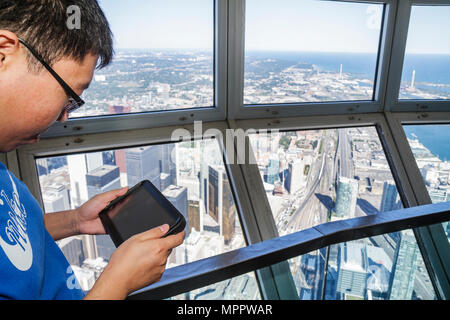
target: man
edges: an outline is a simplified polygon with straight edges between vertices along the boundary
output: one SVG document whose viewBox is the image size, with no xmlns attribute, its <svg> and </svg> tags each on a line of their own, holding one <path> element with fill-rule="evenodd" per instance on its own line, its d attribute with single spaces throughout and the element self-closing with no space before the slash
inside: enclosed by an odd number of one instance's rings
<svg viewBox="0 0 450 320">
<path fill-rule="evenodd" d="M 80 29 L 67 27 L 68 0 L 18 0 L 14 1 L 0 0 L 0 152 L 9 152 L 22 145 L 39 142 L 39 134 L 45 131 L 56 121 L 66 122 L 69 112 L 82 106 L 84 102 L 79 97 L 90 84 L 95 67 L 102 68 L 111 62 L 113 54 L 112 37 L 108 23 L 96 0 L 72 0 L 69 5 L 78 7 L 81 17 Z M 127 189 L 115 190 L 95 197 L 77 209 L 70 211 L 44 215 L 26 186 L 0 163 L 0 298 L 13 299 L 83 299 L 83 293 L 69 285 L 71 274 L 68 263 L 54 241 L 79 234 L 105 234 L 97 214 L 112 200 L 125 193 Z M 129 239 L 115 251 L 103 273 L 85 299 L 124 299 L 132 292 L 157 281 L 162 277 L 170 250 L 181 244 L 185 233 L 162 238 L 169 227 L 165 225 L 148 231 Z"/>
</svg>

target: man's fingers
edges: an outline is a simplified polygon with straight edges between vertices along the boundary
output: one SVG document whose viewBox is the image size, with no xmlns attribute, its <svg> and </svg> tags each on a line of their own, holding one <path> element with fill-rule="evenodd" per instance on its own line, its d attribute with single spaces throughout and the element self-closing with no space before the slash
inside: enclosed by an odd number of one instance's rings
<svg viewBox="0 0 450 320">
<path fill-rule="evenodd" d="M 169 229 L 169 225 L 167 224 L 151 229 L 140 234 L 141 239 L 145 241 L 145 240 L 158 239 L 162 237 L 167 233 Z"/>
<path fill-rule="evenodd" d="M 167 237 L 163 239 L 164 245 L 167 249 L 171 249 L 176 247 L 182 244 L 184 240 L 185 236 L 185 232 L 183 230 L 183 232 L 173 235 Z"/>
<path fill-rule="evenodd" d="M 105 201 L 106 202 L 110 202 L 123 195 L 128 191 L 128 187 L 124 187 L 124 188 L 112 190 L 96 196 L 97 197 Z"/>
</svg>

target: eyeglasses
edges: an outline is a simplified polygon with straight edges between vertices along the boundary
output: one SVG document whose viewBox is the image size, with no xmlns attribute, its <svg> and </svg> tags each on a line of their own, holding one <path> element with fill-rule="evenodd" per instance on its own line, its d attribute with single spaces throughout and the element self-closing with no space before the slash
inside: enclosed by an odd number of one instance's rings
<svg viewBox="0 0 450 320">
<path fill-rule="evenodd" d="M 33 55 L 50 73 L 58 82 L 62 87 L 65 91 L 68 96 L 69 100 L 68 104 L 64 107 L 64 111 L 70 113 L 76 110 L 85 104 L 85 103 L 70 87 L 43 59 L 27 42 L 20 38 L 18 38 L 19 42 L 23 44 Z"/>
</svg>

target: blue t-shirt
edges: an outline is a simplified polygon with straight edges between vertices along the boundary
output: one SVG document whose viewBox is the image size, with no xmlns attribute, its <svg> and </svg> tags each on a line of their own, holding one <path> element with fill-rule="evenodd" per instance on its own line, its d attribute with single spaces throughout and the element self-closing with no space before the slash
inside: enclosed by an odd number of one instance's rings
<svg viewBox="0 0 450 320">
<path fill-rule="evenodd" d="M 43 300 L 58 299 L 65 300 L 82 299 L 84 295 L 77 282 L 70 266 L 60 249 L 45 228 L 44 224 L 43 213 L 38 203 L 25 184 L 16 178 L 4 165 L 0 162 L 0 299 Z"/>
</svg>

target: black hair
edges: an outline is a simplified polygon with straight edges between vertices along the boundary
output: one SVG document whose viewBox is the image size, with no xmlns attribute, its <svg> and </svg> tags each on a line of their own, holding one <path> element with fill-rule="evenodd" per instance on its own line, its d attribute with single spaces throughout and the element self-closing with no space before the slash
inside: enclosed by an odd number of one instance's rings
<svg viewBox="0 0 450 320">
<path fill-rule="evenodd" d="M 70 58 L 76 61 L 81 62 L 87 54 L 99 55 L 99 63 L 97 68 L 102 68 L 111 63 L 114 54 L 113 45 L 113 37 L 107 20 L 101 8 L 96 0 L 0 0 L 0 29 L 11 31 L 31 45 L 43 58 L 50 65 L 63 58 Z M 80 14 L 78 27 L 72 27 L 69 23 L 74 7 Z M 36 60 L 29 55 L 30 66 L 41 68 L 36 65 Z"/>
</svg>

